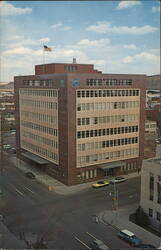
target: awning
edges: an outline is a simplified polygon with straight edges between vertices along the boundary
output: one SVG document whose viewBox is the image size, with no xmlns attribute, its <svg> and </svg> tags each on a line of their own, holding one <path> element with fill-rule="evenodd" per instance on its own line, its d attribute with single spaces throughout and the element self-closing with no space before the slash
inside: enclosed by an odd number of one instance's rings
<svg viewBox="0 0 161 250">
<path fill-rule="evenodd" d="M 99 168 L 105 171 L 106 170 L 114 168 L 121 168 L 124 164 L 124 162 L 119 161 L 117 162 L 107 163 L 99 165 Z"/>
<path fill-rule="evenodd" d="M 31 160 L 35 162 L 36 163 L 37 163 L 41 165 L 47 164 L 50 163 L 46 160 L 30 152 L 24 152 L 26 153 L 22 153 L 20 154 Z"/>
</svg>

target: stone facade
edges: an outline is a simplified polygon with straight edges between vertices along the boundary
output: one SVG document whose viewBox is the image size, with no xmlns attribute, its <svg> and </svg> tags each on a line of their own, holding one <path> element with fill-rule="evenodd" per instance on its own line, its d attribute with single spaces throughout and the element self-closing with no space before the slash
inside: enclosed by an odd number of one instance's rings
<svg viewBox="0 0 161 250">
<path fill-rule="evenodd" d="M 140 204 L 143 209 L 149 216 L 150 222 L 151 220 L 152 225 L 158 229 L 158 231 L 161 230 L 161 158 L 153 158 L 145 161 L 142 167 L 141 178 L 141 199 Z"/>
</svg>

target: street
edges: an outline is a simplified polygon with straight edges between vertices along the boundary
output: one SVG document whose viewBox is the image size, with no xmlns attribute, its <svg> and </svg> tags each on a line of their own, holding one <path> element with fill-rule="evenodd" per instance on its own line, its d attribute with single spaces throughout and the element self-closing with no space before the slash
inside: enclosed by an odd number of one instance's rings
<svg viewBox="0 0 161 250">
<path fill-rule="evenodd" d="M 4 164 L 4 169 L 1 180 L 3 192 L 3 200 L 4 204 L 1 208 L 1 212 L 4 216 L 4 222 L 11 231 L 19 238 L 23 232 L 25 236 L 30 242 L 30 238 L 44 238 L 50 248 L 65 249 L 88 249 L 94 238 L 100 239 L 108 246 L 112 248 L 131 248 L 128 244 L 121 240 L 116 236 L 117 230 L 109 225 L 105 225 L 100 222 L 96 223 L 93 219 L 96 214 L 107 209 L 112 209 L 112 196 L 109 194 L 114 190 L 112 185 L 99 189 L 90 189 L 82 191 L 77 194 L 66 196 L 56 194 L 54 191 L 49 192 L 46 188 L 35 180 L 28 179 L 21 171 L 10 164 Z M 119 196 L 119 208 L 132 204 L 136 204 L 139 200 L 140 178 L 134 178 L 122 183 L 118 184 Z"/>
</svg>

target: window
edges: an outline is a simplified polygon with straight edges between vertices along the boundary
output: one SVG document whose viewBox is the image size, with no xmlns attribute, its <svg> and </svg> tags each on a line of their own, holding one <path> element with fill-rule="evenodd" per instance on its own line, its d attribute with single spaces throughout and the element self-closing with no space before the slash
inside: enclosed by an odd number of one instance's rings
<svg viewBox="0 0 161 250">
<path fill-rule="evenodd" d="M 161 221 L 161 213 L 157 212 L 156 220 L 157 219 L 159 221 Z"/>
<path fill-rule="evenodd" d="M 153 217 L 153 209 L 150 209 L 149 207 L 149 216 L 152 217 Z"/>
</svg>

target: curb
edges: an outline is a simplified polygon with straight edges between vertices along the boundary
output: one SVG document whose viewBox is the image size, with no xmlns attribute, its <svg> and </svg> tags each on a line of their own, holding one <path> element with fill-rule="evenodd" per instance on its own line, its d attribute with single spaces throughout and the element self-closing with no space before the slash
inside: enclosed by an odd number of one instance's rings
<svg viewBox="0 0 161 250">
<path fill-rule="evenodd" d="M 105 220 L 104 216 L 105 218 L 105 213 L 102 213 L 99 217 L 100 221 L 104 222 L 103 223 L 112 227 L 118 231 L 122 230 L 115 225 L 110 223 L 106 220 Z"/>
</svg>

